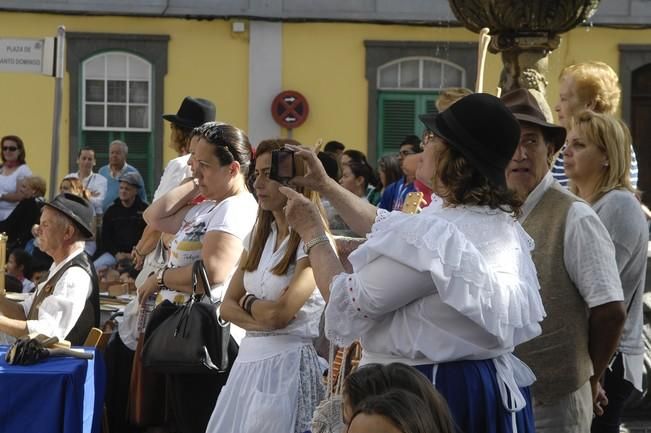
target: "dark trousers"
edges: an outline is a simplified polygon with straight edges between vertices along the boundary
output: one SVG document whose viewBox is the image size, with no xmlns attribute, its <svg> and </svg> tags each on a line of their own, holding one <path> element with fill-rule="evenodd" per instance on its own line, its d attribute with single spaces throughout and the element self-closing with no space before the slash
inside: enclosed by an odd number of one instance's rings
<svg viewBox="0 0 651 433">
<path fill-rule="evenodd" d="M 167 384 L 168 402 L 172 408 L 175 431 L 182 433 L 204 433 L 208 424 L 220 392 L 226 382 L 228 375 L 224 374 L 167 375 Z"/>
<path fill-rule="evenodd" d="M 623 379 L 624 371 L 622 354 L 618 353 L 612 367 L 612 371 L 608 368 L 605 373 L 604 388 L 608 400 L 608 404 L 605 408 L 603 416 L 593 418 L 591 433 L 619 433 L 619 427 L 621 423 L 621 418 L 626 401 L 634 389 L 633 385 L 629 382 Z"/>
<path fill-rule="evenodd" d="M 113 432 L 126 433 L 138 430 L 134 427 L 129 425 L 127 414 L 127 406 L 129 398 L 129 389 L 134 352 L 124 345 L 119 335 L 118 331 L 115 331 L 108 343 L 105 351 L 105 355 L 107 371 L 107 380 L 105 401 L 109 425 L 109 430 Z"/>
</svg>

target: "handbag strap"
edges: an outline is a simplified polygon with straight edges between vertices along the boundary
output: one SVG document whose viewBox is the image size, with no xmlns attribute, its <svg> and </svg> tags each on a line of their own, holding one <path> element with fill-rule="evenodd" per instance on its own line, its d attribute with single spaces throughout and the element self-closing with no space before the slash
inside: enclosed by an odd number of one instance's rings
<svg viewBox="0 0 651 433">
<path fill-rule="evenodd" d="M 223 301 L 220 299 L 214 299 L 211 291 L 211 287 L 205 267 L 203 260 L 199 259 L 193 263 L 192 281 L 192 296 L 194 299 L 197 295 L 196 291 L 199 279 L 202 283 L 204 288 L 204 292 L 203 296 L 206 296 L 212 304 Z"/>
</svg>

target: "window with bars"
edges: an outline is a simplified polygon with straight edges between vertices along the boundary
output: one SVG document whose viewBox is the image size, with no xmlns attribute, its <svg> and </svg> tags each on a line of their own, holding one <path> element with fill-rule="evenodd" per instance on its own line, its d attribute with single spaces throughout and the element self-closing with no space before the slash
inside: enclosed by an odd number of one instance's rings
<svg viewBox="0 0 651 433">
<path fill-rule="evenodd" d="M 81 145 L 95 149 L 98 168 L 108 163 L 108 146 L 111 141 L 118 139 L 127 143 L 129 150 L 127 161 L 139 170 L 145 181 L 147 192 L 151 197 L 157 179 L 153 179 L 154 168 L 153 137 L 151 126 L 152 94 L 152 68 L 150 63 L 139 57 L 129 53 L 112 51 L 95 55 L 82 62 L 81 99 Z"/>
<path fill-rule="evenodd" d="M 389 153 L 397 153 L 399 149 L 399 143 L 408 135 L 414 134 L 420 136 L 424 130 L 424 126 L 417 117 L 422 114 L 436 112 L 435 103 L 438 95 L 442 89 L 450 87 L 465 87 L 465 73 L 464 69 L 450 62 L 431 58 L 403 58 L 386 64 L 378 68 L 377 77 L 378 99 L 378 111 L 377 156 Z"/>
</svg>

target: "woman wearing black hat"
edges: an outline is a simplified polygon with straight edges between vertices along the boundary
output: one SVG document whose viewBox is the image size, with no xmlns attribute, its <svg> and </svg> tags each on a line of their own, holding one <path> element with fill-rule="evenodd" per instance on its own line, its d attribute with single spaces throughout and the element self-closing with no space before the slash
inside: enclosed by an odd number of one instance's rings
<svg viewBox="0 0 651 433">
<path fill-rule="evenodd" d="M 416 215 L 381 211 L 377 213 L 326 178 L 309 152 L 299 151 L 299 155 L 307 159 L 311 170 L 309 176 L 293 179 L 294 184 L 308 185 L 327 197 L 351 226 L 369 231 L 368 240 L 349 257 L 354 269 L 351 274 L 344 273 L 337 256 L 322 236 L 324 231 L 313 208 L 292 190 L 282 189 L 288 197 L 287 214 L 290 225 L 300 233 L 307 247 L 319 288 L 328 302 L 326 310 L 326 335 L 338 345 L 347 345 L 360 337 L 364 351 L 362 364 L 400 362 L 414 366 L 429 377 L 448 402 L 456 424 L 464 433 L 534 432 L 533 419 L 528 387 L 535 379 L 530 370 L 511 354 L 515 346 L 540 334 L 544 315 L 535 268 L 530 256 L 534 244 L 514 218 L 521 205 L 505 187 L 504 170 L 519 141 L 519 123 L 498 98 L 486 94 L 474 94 L 462 99 L 440 115 L 421 118 L 428 128 L 423 138 L 424 158 L 430 168 L 425 180 L 442 200 L 442 206 L 429 207 Z"/>
</svg>

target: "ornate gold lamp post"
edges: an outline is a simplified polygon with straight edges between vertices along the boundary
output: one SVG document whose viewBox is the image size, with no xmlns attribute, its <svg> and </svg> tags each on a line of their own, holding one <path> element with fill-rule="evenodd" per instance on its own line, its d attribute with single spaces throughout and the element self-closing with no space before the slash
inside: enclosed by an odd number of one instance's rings
<svg viewBox="0 0 651 433">
<path fill-rule="evenodd" d="M 503 68 L 499 85 L 504 92 L 517 88 L 526 88 L 534 91 L 534 95 L 544 98 L 546 88 L 548 83 L 545 77 L 548 70 L 548 54 L 560 44 L 560 34 L 569 31 L 591 16 L 599 6 L 599 0 L 448 0 L 451 8 L 457 19 L 469 29 L 478 33 L 484 27 L 489 28 L 492 39 L 488 49 L 493 53 L 502 53 Z"/>
</svg>

